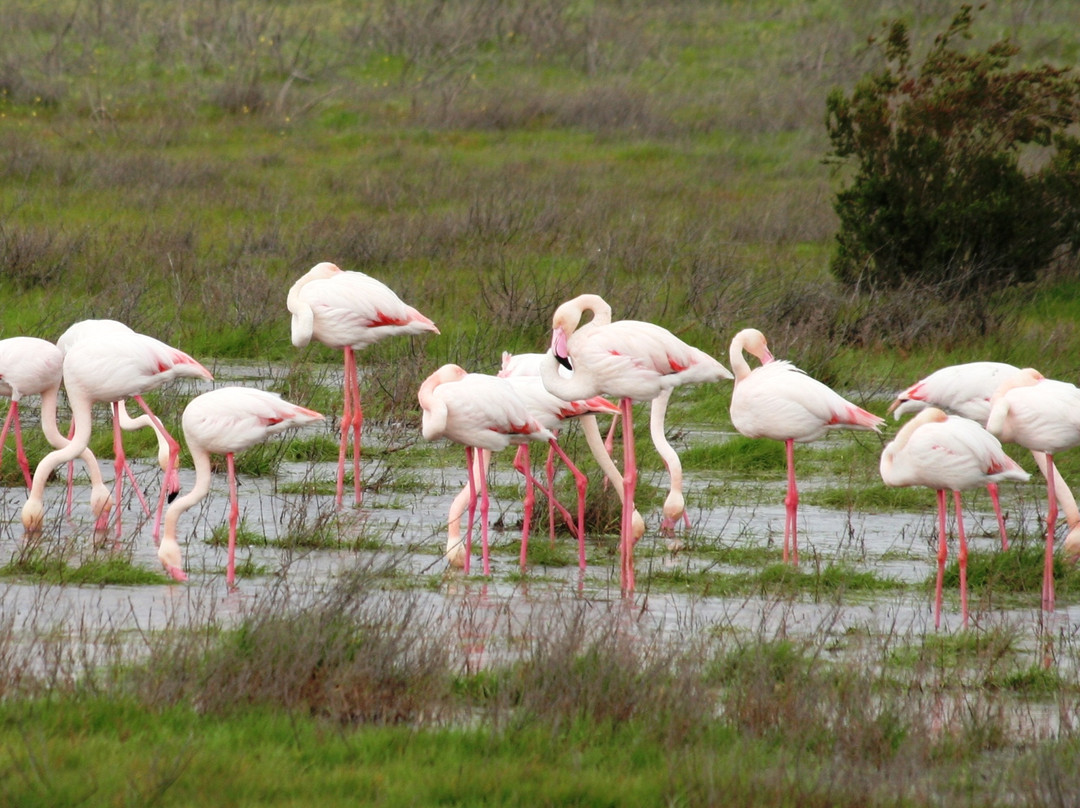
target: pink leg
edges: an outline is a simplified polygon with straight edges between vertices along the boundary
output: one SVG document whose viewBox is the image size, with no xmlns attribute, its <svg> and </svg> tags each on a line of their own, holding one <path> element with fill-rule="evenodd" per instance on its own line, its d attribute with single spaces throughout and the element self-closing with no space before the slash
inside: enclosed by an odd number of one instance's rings
<svg viewBox="0 0 1080 808">
<path fill-rule="evenodd" d="M 1054 545 L 1056 522 L 1058 508 L 1054 480 L 1054 466 L 1052 454 L 1046 453 L 1047 468 L 1046 473 L 1048 492 L 1047 535 L 1045 555 L 1042 605 L 1044 611 L 1053 612 L 1055 607 L 1054 576 L 1053 578 Z"/>
<path fill-rule="evenodd" d="M 12 402 L 10 406 L 1 431 L 0 432 L 0 452 L 2 452 L 3 447 L 6 442 L 7 435 L 9 431 L 11 423 L 17 412 L 17 406 L 15 402 Z"/>
<path fill-rule="evenodd" d="M 991 499 L 1001 537 L 1002 551 L 1008 551 L 1008 541 L 1006 529 L 999 499 L 999 486 L 995 483 L 989 483 L 986 487 Z"/>
<path fill-rule="evenodd" d="M 363 417 L 355 354 L 352 348 L 347 348 L 351 367 L 352 396 L 353 416 L 352 414 L 353 447 L 354 505 L 360 506 L 362 499 L 362 483 L 360 466 L 361 446 L 361 437 Z"/>
<path fill-rule="evenodd" d="M 527 553 L 527 546 L 535 498 L 533 479 L 531 474 L 528 444 L 520 444 L 513 460 L 514 468 L 524 475 L 526 482 L 525 496 L 523 502 L 523 523 L 519 561 L 520 570 L 524 571 L 526 567 Z"/>
<path fill-rule="evenodd" d="M 632 423 L 632 399 L 624 398 L 621 402 L 623 428 L 624 460 L 624 493 L 621 526 L 620 549 L 621 573 L 621 588 L 624 595 L 632 594 L 635 588 L 633 560 L 634 545 L 633 530 L 633 513 L 635 509 L 634 499 L 636 488 L 637 471 L 634 447 L 634 439 Z"/>
<path fill-rule="evenodd" d="M 556 441 L 552 440 L 550 444 L 553 452 L 557 453 L 574 477 L 578 497 L 577 520 L 576 530 L 579 547 L 579 568 L 584 571 L 586 567 L 585 549 L 584 516 L 587 487 L 587 476 L 575 466 Z"/>
<path fill-rule="evenodd" d="M 554 463 L 554 449 L 550 446 L 545 463 L 546 478 L 549 494 L 548 498 L 549 534 L 549 539 L 552 546 L 555 544 L 555 520 L 554 479 L 555 472 Z"/>
<path fill-rule="evenodd" d="M 24 449 L 21 430 L 21 422 L 18 411 L 18 403 L 13 401 L 12 406 L 15 410 L 14 429 L 16 444 L 17 462 L 23 472 L 28 489 L 32 487 L 32 476 L 29 467 L 29 462 Z"/>
<path fill-rule="evenodd" d="M 480 510 L 483 572 L 484 576 L 490 576 L 489 538 L 488 534 L 489 500 L 486 468 L 481 464 L 480 489 Z"/>
<path fill-rule="evenodd" d="M 788 475 L 788 491 L 785 499 L 786 513 L 783 559 L 786 564 L 789 557 L 789 541 L 791 550 L 791 559 L 793 564 L 798 565 L 797 534 L 797 511 L 799 498 L 796 483 L 794 464 L 793 440 L 789 439 L 785 442 L 786 448 Z"/>
<path fill-rule="evenodd" d="M 114 451 L 114 463 L 115 489 L 114 498 L 116 505 L 116 538 L 121 539 L 122 490 L 126 460 L 122 443 L 122 438 L 119 424 L 118 403 L 113 401 Z"/>
<path fill-rule="evenodd" d="M 350 369 L 351 349 L 347 347 L 344 351 L 343 412 L 340 427 L 341 432 L 336 485 L 336 508 L 340 511 L 343 507 L 344 472 L 348 441 L 351 427 L 352 409 L 351 399 L 352 387 L 350 376 Z"/>
<path fill-rule="evenodd" d="M 936 490 L 938 503 L 939 521 L 939 547 L 937 555 L 937 574 L 935 594 L 935 628 L 939 628 L 941 611 L 944 568 L 947 556 L 946 512 L 947 504 L 945 490 Z"/>
<path fill-rule="evenodd" d="M 962 616 L 962 624 L 965 629 L 968 624 L 968 606 L 967 573 L 968 550 L 962 515 L 961 496 L 960 491 L 954 491 L 954 505 L 957 523 L 959 548 L 958 559 L 960 574 L 960 585 Z"/>
<path fill-rule="evenodd" d="M 475 451 L 472 447 L 465 446 L 465 450 L 467 466 L 467 475 L 470 494 L 465 550 L 464 573 L 468 575 L 470 568 L 472 534 L 475 518 L 477 499 L 477 482 L 474 475 L 473 459 Z"/>
<path fill-rule="evenodd" d="M 562 516 L 566 523 L 572 535 L 577 538 L 579 535 L 574 518 L 567 510 L 554 496 L 551 490 L 531 475 L 531 470 L 527 470 L 524 466 L 519 467 L 516 461 L 514 467 L 531 481 L 534 488 L 539 490 L 546 497 L 551 501 Z"/>
<path fill-rule="evenodd" d="M 226 456 L 230 493 L 230 503 L 227 568 L 227 584 L 231 589 L 235 584 L 235 553 L 238 518 L 239 513 L 234 460 L 234 454 L 229 452 Z"/>
</svg>

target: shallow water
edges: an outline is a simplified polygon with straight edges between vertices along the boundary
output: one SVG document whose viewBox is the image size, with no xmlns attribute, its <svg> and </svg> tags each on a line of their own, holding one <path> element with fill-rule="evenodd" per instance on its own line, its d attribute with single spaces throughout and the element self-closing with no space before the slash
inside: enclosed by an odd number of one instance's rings
<svg viewBox="0 0 1080 808">
<path fill-rule="evenodd" d="M 180 519 L 188 583 L 144 586 L 55 586 L 5 581 L 0 606 L 0 620 L 17 630 L 84 638 L 108 631 L 144 632 L 214 620 L 226 626 L 285 588 L 296 605 L 316 596 L 341 572 L 365 564 L 385 565 L 420 578 L 422 598 L 447 609 L 467 609 L 480 623 L 505 620 L 524 624 L 550 601 L 572 598 L 593 608 L 632 615 L 638 629 L 686 634 L 697 631 L 752 631 L 769 635 L 845 636 L 857 631 L 913 638 L 934 631 L 931 593 L 919 588 L 903 593 L 815 600 L 811 593 L 800 598 L 691 596 L 650 589 L 649 572 L 659 568 L 696 568 L 711 563 L 691 553 L 671 557 L 656 534 L 659 513 L 644 514 L 649 528 L 637 555 L 637 591 L 631 600 L 620 597 L 617 560 L 604 556 L 581 576 L 577 567 L 532 569 L 524 579 L 518 578 L 516 553 L 493 552 L 491 580 L 479 581 L 479 537 L 474 544 L 472 577 L 448 570 L 442 555 L 448 506 L 465 481 L 463 451 L 449 446 L 437 466 L 408 470 L 424 482 L 424 493 L 366 492 L 363 508 L 336 517 L 347 530 L 379 538 L 380 551 L 286 550 L 275 547 L 238 547 L 238 564 L 250 560 L 267 574 L 241 578 L 235 591 L 228 591 L 224 579 L 226 548 L 208 545 L 203 539 L 227 520 L 228 492 L 224 473 L 215 475 L 210 495 Z M 799 543 L 803 568 L 838 562 L 909 582 L 925 582 L 934 570 L 934 513 L 852 513 L 800 504 Z M 785 482 L 740 484 L 689 471 L 684 482 L 694 541 L 729 545 L 783 543 Z M 333 509 L 332 498 L 281 494 L 279 484 L 312 477 L 333 480 L 334 464 L 285 464 L 274 478 L 242 477 L 239 490 L 241 521 L 252 531 L 273 540 L 297 524 L 308 524 Z M 971 620 L 974 628 L 1012 624 L 1033 636 L 1046 631 L 1068 643 L 1080 621 L 1080 605 L 1062 604 L 1051 618 L 1034 609 L 1001 609 L 996 603 L 972 599 Z M 45 541 L 81 554 L 92 553 L 84 477 L 76 487 L 77 504 L 71 520 L 63 517 L 63 485 L 53 484 L 47 488 Z M 122 548 L 138 566 L 159 570 L 150 521 L 130 493 L 124 502 Z M 26 494 L 21 488 L 0 489 L 0 557 L 8 560 L 23 550 L 19 513 Z M 989 551 L 1000 545 L 986 494 L 975 491 L 964 499 L 977 507 L 965 513 L 972 549 Z M 1010 504 L 1010 530 L 1038 536 L 1039 483 L 1033 480 Z M 271 367 L 216 365 L 218 383 L 254 384 L 277 372 Z M 700 506 L 707 485 L 745 487 L 745 503 L 708 508 Z M 134 468 L 151 504 L 156 503 L 160 473 L 152 458 L 134 460 Z M 491 518 L 519 523 L 520 500 L 495 497 Z M 946 593 L 941 632 L 960 629 L 959 605 L 954 593 Z M 495 463 L 493 482 L 518 485 L 509 451 Z M 517 544 L 516 531 L 492 532 L 493 544 Z M 191 397 L 209 384 L 177 385 L 176 395 Z M 365 480 L 381 475 L 380 460 L 365 465 Z M 181 469 L 182 491 L 193 486 L 194 471 Z M 646 478 L 663 487 L 667 480 L 657 470 L 645 470 Z M 377 429 L 367 428 L 364 440 L 374 446 L 380 438 Z M 804 492 L 831 481 L 799 480 Z M 111 462 L 101 460 L 107 483 L 112 481 Z M 334 430 L 333 419 L 312 429 Z M 328 384 L 341 378 L 328 368 Z M 547 541 L 543 531 L 532 540 Z"/>
</svg>

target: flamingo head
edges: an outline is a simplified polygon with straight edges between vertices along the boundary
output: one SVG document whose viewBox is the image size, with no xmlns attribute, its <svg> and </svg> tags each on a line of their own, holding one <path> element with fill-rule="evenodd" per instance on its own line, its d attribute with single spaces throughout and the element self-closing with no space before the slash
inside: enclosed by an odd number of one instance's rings
<svg viewBox="0 0 1080 808">
<path fill-rule="evenodd" d="M 568 370 L 574 371 L 569 358 L 567 345 L 568 335 L 562 326 L 556 326 L 553 331 L 551 347 L 551 352 L 560 364 Z"/>
</svg>

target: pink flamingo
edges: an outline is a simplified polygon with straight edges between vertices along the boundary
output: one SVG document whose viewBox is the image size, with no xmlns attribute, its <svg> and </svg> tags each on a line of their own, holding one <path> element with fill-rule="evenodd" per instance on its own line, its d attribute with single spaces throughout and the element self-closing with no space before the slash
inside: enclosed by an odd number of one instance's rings
<svg viewBox="0 0 1080 808">
<path fill-rule="evenodd" d="M 0 452 L 13 423 L 16 443 L 17 462 L 22 470 L 28 490 L 32 485 L 32 477 L 22 440 L 19 405 L 23 395 L 41 395 L 40 424 L 47 441 L 55 450 L 66 446 L 69 441 L 60 434 L 57 425 L 57 400 L 63 372 L 63 355 L 57 346 L 46 340 L 30 337 L 14 337 L 0 340 L 0 394 L 11 397 L 11 404 L 0 435 Z M 94 530 L 100 532 L 106 528 L 112 502 L 109 490 L 104 484 L 99 465 L 93 453 L 87 448 L 80 455 L 87 467 L 92 486 L 91 507 L 97 522 Z"/>
<path fill-rule="evenodd" d="M 208 494 L 212 475 L 210 454 L 221 454 L 226 456 L 230 495 L 227 583 L 231 588 L 235 582 L 235 550 L 237 523 L 239 515 L 234 458 L 235 454 L 265 441 L 274 434 L 322 420 L 323 416 L 319 413 L 284 400 L 277 394 L 246 387 L 224 387 L 198 395 L 188 403 L 181 419 L 186 444 L 192 456 L 196 477 L 193 489 L 171 503 L 165 515 L 164 528 L 158 551 L 159 560 L 169 575 L 177 581 L 186 581 L 177 534 L 177 524 L 180 516 Z"/>
<path fill-rule="evenodd" d="M 461 543 L 451 544 L 455 519 L 452 512 L 449 523 L 447 557 L 452 566 L 462 566 L 468 574 L 471 554 L 471 532 L 477 497 L 477 484 L 475 474 L 479 474 L 483 569 L 484 575 L 489 575 L 488 528 L 487 454 L 475 450 L 500 451 L 512 443 L 516 444 L 532 440 L 553 441 L 555 436 L 535 419 L 508 380 L 482 374 L 468 373 L 459 366 L 447 363 L 433 373 L 419 387 L 418 400 L 422 409 L 422 435 L 429 441 L 445 438 L 464 446 L 470 494 L 469 511 L 469 527 L 464 548 Z"/>
<path fill-rule="evenodd" d="M 414 308 L 407 305 L 385 284 L 360 272 L 344 271 L 332 263 L 322 262 L 312 268 L 292 286 L 288 294 L 287 307 L 292 314 L 291 336 L 294 347 L 305 347 L 312 339 L 344 352 L 344 409 L 342 418 L 337 480 L 336 503 L 339 511 L 343 506 L 344 466 L 351 431 L 353 461 L 354 504 L 361 504 L 360 454 L 361 432 L 363 418 L 356 362 L 354 352 L 390 336 L 440 332 L 433 322 Z"/>
<path fill-rule="evenodd" d="M 884 419 L 851 403 L 827 386 L 786 361 L 775 361 L 762 334 L 758 329 L 745 329 L 735 334 L 730 347 L 730 360 L 735 376 L 735 385 L 729 410 L 732 423 L 742 435 L 753 438 L 764 437 L 785 442 L 788 483 L 783 558 L 786 563 L 790 555 L 793 563 L 798 564 L 797 535 L 798 494 L 794 465 L 793 442 L 811 442 L 824 436 L 828 431 L 841 428 L 879 431 Z M 743 351 L 753 354 L 763 364 L 751 371 Z"/>
<path fill-rule="evenodd" d="M 115 417 L 119 401 L 133 397 L 155 422 L 157 429 L 169 437 L 170 459 L 166 480 L 176 471 L 180 447 L 145 403 L 141 395 L 177 377 L 213 378 L 209 371 L 187 354 L 146 335 L 113 333 L 75 342 L 64 356 L 64 382 L 72 412 L 74 431 L 69 444 L 46 455 L 37 466 L 28 498 L 22 510 L 22 521 L 28 538 L 41 532 L 44 512 L 43 497 L 45 483 L 56 467 L 80 455 L 88 446 L 92 428 L 92 404 L 99 402 L 112 404 Z M 118 418 L 114 417 L 114 444 L 117 470 L 123 467 L 124 459 Z M 163 485 L 154 535 L 158 535 L 166 491 Z M 123 475 L 118 470 L 115 482 L 115 502 L 120 503 Z"/>
<path fill-rule="evenodd" d="M 109 319 L 87 319 L 72 324 L 57 340 L 56 345 L 62 357 L 80 339 L 92 339 L 109 334 L 136 334 L 134 330 L 120 321 Z M 119 401 L 114 409 L 114 416 L 118 416 L 119 428 L 124 431 L 132 431 L 146 427 L 153 428 L 158 442 L 158 463 L 163 472 L 168 472 L 170 449 L 166 436 L 158 430 L 152 418 L 145 413 L 133 419 L 128 412 L 124 401 Z M 150 509 L 128 463 L 123 462 L 122 469 L 118 464 L 113 471 L 117 473 L 126 473 L 143 508 L 144 513 L 149 517 Z M 67 467 L 67 514 L 71 514 L 73 489 L 73 462 L 68 462 Z M 164 483 L 167 497 L 170 501 L 179 490 L 179 476 L 174 472 Z M 75 427 L 72 422 L 69 438 Z"/>
<path fill-rule="evenodd" d="M 1080 389 L 1073 384 L 1044 378 L 1037 370 L 1026 368 L 1005 381 L 993 395 L 986 428 L 1004 442 L 1015 443 L 1029 450 L 1043 452 L 1046 460 L 1045 474 L 1048 494 L 1047 531 L 1042 599 L 1043 610 L 1050 612 L 1054 610 L 1053 560 L 1055 531 L 1058 507 L 1055 482 L 1054 455 L 1061 451 L 1080 445 Z"/>
<path fill-rule="evenodd" d="M 880 460 L 880 474 L 885 484 L 898 487 L 921 485 L 935 489 L 937 494 L 939 523 L 939 542 L 935 599 L 935 628 L 940 626 L 943 576 L 947 552 L 946 514 L 947 508 L 946 490 L 953 491 L 959 543 L 960 588 L 963 626 L 968 624 L 967 567 L 968 552 L 961 505 L 961 492 L 993 482 L 1029 480 L 1029 475 L 1005 453 L 999 441 L 979 424 L 965 417 L 948 415 L 940 408 L 930 407 L 922 410 L 901 428 L 893 440 L 883 450 Z"/>
<path fill-rule="evenodd" d="M 943 367 L 899 393 L 889 409 L 897 420 L 904 414 L 916 412 L 928 406 L 934 406 L 985 425 L 990 412 L 990 398 L 1004 381 L 1018 373 L 1020 369 L 1011 364 L 986 361 L 979 361 Z M 1070 489 L 1058 474 L 1054 479 L 1057 498 L 1065 511 L 1070 530 L 1068 541 L 1080 542 L 1080 512 Z M 990 482 L 985 486 L 990 496 L 999 530 L 1003 550 L 1008 550 L 1008 538 L 1000 503 L 997 483 Z M 1032 455 L 1041 472 L 1045 475 L 1047 470 L 1045 454 L 1033 450 Z"/>
<path fill-rule="evenodd" d="M 548 390 L 563 399 L 576 400 L 597 395 L 608 395 L 620 398 L 624 444 L 623 511 L 620 533 L 621 589 L 626 594 L 634 591 L 633 549 L 634 535 L 633 518 L 637 471 L 633 436 L 632 401 L 652 401 L 678 385 L 690 383 L 712 382 L 732 378 L 731 373 L 713 357 L 679 339 L 669 331 L 652 323 L 628 320 L 611 321 L 611 307 L 598 295 L 585 294 L 559 305 L 553 317 L 553 332 L 551 349 L 541 366 L 542 379 Z M 581 317 L 590 311 L 593 318 L 582 326 Z M 559 366 L 569 372 L 563 376 Z"/>
</svg>

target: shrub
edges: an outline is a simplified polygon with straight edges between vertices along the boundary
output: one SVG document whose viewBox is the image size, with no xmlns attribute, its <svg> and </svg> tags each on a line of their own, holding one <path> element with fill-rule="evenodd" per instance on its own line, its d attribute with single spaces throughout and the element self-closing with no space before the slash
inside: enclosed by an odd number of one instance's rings
<svg viewBox="0 0 1080 808">
<path fill-rule="evenodd" d="M 850 96 L 835 88 L 828 97 L 826 121 L 832 148 L 828 160 L 839 165 L 855 163 L 855 176 L 833 203 L 841 221 L 831 270 L 848 286 L 891 289 L 911 280 L 940 285 L 945 292 L 967 295 L 1031 280 L 1060 253 L 1075 253 L 1080 245 L 1080 141 L 1066 130 L 1080 118 L 1080 80 L 1070 70 L 1046 65 L 1031 69 L 1009 69 L 1010 61 L 1020 50 L 1007 40 L 995 42 L 983 52 L 961 53 L 953 43 L 970 35 L 972 8 L 965 4 L 916 70 L 906 25 L 898 20 L 889 24 L 884 41 L 870 40 L 884 54 L 885 68 L 862 77 Z M 1024 170 L 1025 161 L 1040 165 Z"/>
</svg>

